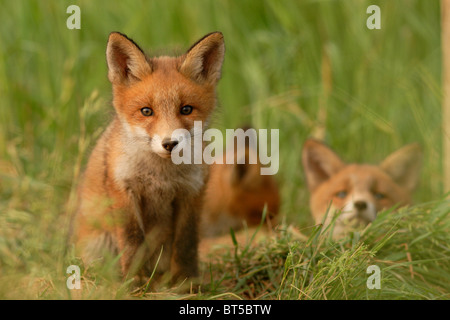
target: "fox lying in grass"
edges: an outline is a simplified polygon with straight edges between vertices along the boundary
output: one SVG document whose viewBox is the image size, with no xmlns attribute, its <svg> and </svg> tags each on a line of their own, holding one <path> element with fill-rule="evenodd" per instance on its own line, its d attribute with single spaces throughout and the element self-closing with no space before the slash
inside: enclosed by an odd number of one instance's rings
<svg viewBox="0 0 450 320">
<path fill-rule="evenodd" d="M 234 164 L 225 164 L 226 158 L 226 154 L 224 154 L 223 159 L 224 164 L 212 164 L 210 170 L 210 175 L 205 193 L 203 210 L 201 220 L 201 235 L 207 237 L 229 234 L 231 228 L 236 231 L 240 229 L 245 225 L 249 227 L 256 226 L 261 223 L 264 206 L 267 205 L 266 218 L 273 223 L 279 210 L 280 202 L 280 198 L 278 186 L 276 181 L 272 175 L 261 175 L 260 171 L 261 163 L 249 164 L 250 154 L 257 152 L 246 143 L 245 147 L 241 147 L 245 158 L 244 164 L 238 164 L 237 157 L 238 154 L 237 150 L 228 150 L 228 152 L 234 151 L 235 159 Z"/>
<path fill-rule="evenodd" d="M 310 208 L 316 223 L 324 222 L 325 226 L 329 224 L 333 218 L 335 212 L 341 212 L 335 222 L 333 233 L 334 238 L 342 237 L 351 227 L 366 225 L 375 219 L 379 211 L 398 205 L 408 205 L 411 200 L 411 194 L 417 184 L 422 163 L 422 155 L 421 148 L 416 144 L 407 145 L 388 156 L 380 165 L 356 164 L 345 164 L 336 153 L 322 143 L 313 139 L 308 139 L 303 146 L 302 160 L 308 187 L 311 194 L 310 199 Z M 327 213 L 327 218 L 323 221 Z"/>
<path fill-rule="evenodd" d="M 134 276 L 140 279 L 150 276 L 159 257 L 156 274 L 169 273 L 173 281 L 197 276 L 198 222 L 208 169 L 206 165 L 183 164 L 177 165 L 171 161 L 171 152 L 179 142 L 171 138 L 173 130 L 181 128 L 191 130 L 195 121 L 202 121 L 205 128 L 216 106 L 216 86 L 220 76 L 225 51 L 223 36 L 220 32 L 210 33 L 197 42 L 182 56 L 148 58 L 135 42 L 120 33 L 110 33 L 106 53 L 109 79 L 112 84 L 114 108 L 116 115 L 97 143 L 90 157 L 79 192 L 79 200 L 75 236 L 76 246 L 86 264 L 109 253 L 115 255 L 120 254 L 120 265 L 123 276 Z"/>
<path fill-rule="evenodd" d="M 240 249 L 250 244 L 252 238 L 254 245 L 271 234 L 271 228 L 276 226 L 280 203 L 280 196 L 277 181 L 272 175 L 261 175 L 261 164 L 258 160 L 255 164 L 250 164 L 249 158 L 257 152 L 247 142 L 244 146 L 235 147 L 233 151 L 229 148 L 223 156 L 224 164 L 212 164 L 205 194 L 200 226 L 201 234 L 199 253 L 201 261 L 208 261 L 212 258 L 219 256 L 223 253 L 233 249 L 236 244 Z M 234 151 L 234 164 L 225 164 L 227 153 Z M 238 164 L 238 147 L 242 152 L 244 159 L 244 164 Z M 230 228 L 234 231 L 234 241 L 231 237 Z M 265 221 L 262 221 L 265 206 L 266 206 Z M 262 223 L 264 228 L 258 228 Z M 249 128 L 243 128 L 244 132 Z"/>
</svg>

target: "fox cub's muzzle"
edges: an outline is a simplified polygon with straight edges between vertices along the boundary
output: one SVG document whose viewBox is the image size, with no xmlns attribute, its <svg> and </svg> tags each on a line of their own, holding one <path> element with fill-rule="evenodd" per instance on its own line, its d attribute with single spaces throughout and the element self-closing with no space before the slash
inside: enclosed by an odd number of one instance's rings
<svg viewBox="0 0 450 320">
<path fill-rule="evenodd" d="M 169 152 L 173 152 L 172 151 L 175 147 L 179 143 L 178 140 L 174 140 L 166 139 L 162 141 L 162 147 Z"/>
</svg>

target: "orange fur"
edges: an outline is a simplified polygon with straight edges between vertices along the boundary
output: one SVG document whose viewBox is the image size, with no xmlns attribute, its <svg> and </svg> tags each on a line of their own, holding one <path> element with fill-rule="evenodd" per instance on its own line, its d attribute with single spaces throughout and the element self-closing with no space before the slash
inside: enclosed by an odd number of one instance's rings
<svg viewBox="0 0 450 320">
<path fill-rule="evenodd" d="M 336 212 L 341 212 L 334 227 L 334 235 L 339 238 L 351 227 L 359 225 L 365 225 L 373 221 L 379 211 L 398 205 L 408 205 L 411 201 L 411 194 L 417 183 L 422 160 L 422 154 L 420 148 L 417 144 L 411 144 L 400 149 L 389 156 L 379 165 L 357 164 L 347 164 L 342 161 L 339 156 L 321 142 L 309 138 L 304 144 L 302 159 L 310 194 L 310 208 L 316 223 L 324 223 L 328 225 Z M 323 221 L 328 210 L 327 220 Z"/>
<path fill-rule="evenodd" d="M 226 160 L 226 153 L 223 157 L 224 164 L 211 164 L 210 175 L 205 194 L 201 223 L 201 235 L 209 237 L 224 234 L 228 234 L 231 228 L 236 231 L 240 229 L 245 225 L 252 227 L 260 224 L 264 207 L 267 204 L 267 216 L 269 223 L 274 224 L 279 210 L 280 202 L 279 188 L 274 177 L 270 175 L 261 175 L 260 170 L 262 166 L 258 161 L 256 164 L 249 164 L 249 152 L 256 152 L 247 145 L 245 147 L 245 164 L 237 164 L 236 157 L 238 153 L 234 153 L 235 159 L 234 164 L 225 164 Z"/>
<path fill-rule="evenodd" d="M 202 121 L 205 129 L 216 104 L 216 86 L 219 79 L 224 55 L 224 45 L 222 33 L 216 32 L 205 36 L 180 57 L 164 57 L 148 58 L 132 40 L 119 33 L 110 33 L 107 47 L 108 77 L 112 84 L 115 118 L 98 141 L 90 157 L 79 192 L 79 208 L 75 221 L 75 242 L 81 256 L 87 264 L 108 254 L 121 254 L 120 262 L 122 274 L 143 277 L 150 275 L 162 249 L 161 258 L 157 267 L 157 274 L 169 273 L 174 280 L 197 276 L 198 221 L 208 169 L 206 165 L 183 164 L 175 165 L 170 158 L 172 148 L 166 143 L 175 129 L 192 130 L 194 121 Z M 182 114 L 181 109 L 185 106 L 192 106 L 190 114 Z M 143 108 L 151 109 L 151 113 L 144 113 Z"/>
</svg>

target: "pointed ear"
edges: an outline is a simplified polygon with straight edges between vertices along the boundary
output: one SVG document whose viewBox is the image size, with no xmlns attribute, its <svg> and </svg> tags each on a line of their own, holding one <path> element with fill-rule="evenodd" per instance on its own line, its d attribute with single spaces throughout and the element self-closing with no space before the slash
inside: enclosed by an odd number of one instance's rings
<svg viewBox="0 0 450 320">
<path fill-rule="evenodd" d="M 127 84 L 133 81 L 139 81 L 146 75 L 151 74 L 151 68 L 143 52 L 134 41 L 122 34 L 117 32 L 113 32 L 109 36 L 106 53 L 108 68 L 108 77 L 112 84 Z"/>
<path fill-rule="evenodd" d="M 237 185 L 242 181 L 243 181 L 248 171 L 248 164 L 240 164 L 234 163 L 232 168 L 231 179 L 231 184 L 233 185 Z"/>
<path fill-rule="evenodd" d="M 221 74 L 221 70 L 224 58 L 225 49 L 223 36 L 221 32 L 216 32 L 207 35 L 192 46 L 186 53 L 180 69 L 180 72 L 186 76 L 199 83 L 207 83 L 215 85 L 220 78 Z"/>
<path fill-rule="evenodd" d="M 310 192 L 314 190 L 322 183 L 327 180 L 345 166 L 344 162 L 341 160 L 337 154 L 324 144 L 314 139 L 308 139 L 304 145 L 302 153 L 302 160 L 308 186 Z"/>
<path fill-rule="evenodd" d="M 387 173 L 400 185 L 406 188 L 410 191 L 413 191 L 417 184 L 419 179 L 421 166 L 422 166 L 423 156 L 422 150 L 419 144 L 410 144 L 401 148 L 390 155 L 381 163 L 380 167 Z"/>
<path fill-rule="evenodd" d="M 260 168 L 262 167 L 258 164 L 250 164 L 246 163 L 244 164 L 240 164 L 234 163 L 236 164 L 232 164 L 232 171 L 230 176 L 231 182 L 230 180 L 232 186 L 239 186 L 245 189 L 254 189 L 263 184 L 264 178 L 260 173 Z"/>
<path fill-rule="evenodd" d="M 237 138 L 235 136 L 234 146 L 234 150 L 235 160 L 232 169 L 231 177 L 231 181 L 232 185 L 237 185 L 241 184 L 242 186 L 250 188 L 253 185 L 260 183 L 260 170 L 261 166 L 257 158 L 257 151 L 246 142 L 243 150 L 244 152 L 243 158 L 240 158 L 241 161 L 237 158 L 238 154 Z M 256 164 L 253 162 L 256 158 Z M 252 160 L 253 164 L 249 161 Z M 243 163 L 237 163 L 242 161 Z M 245 131 L 247 129 L 242 129 Z"/>
</svg>

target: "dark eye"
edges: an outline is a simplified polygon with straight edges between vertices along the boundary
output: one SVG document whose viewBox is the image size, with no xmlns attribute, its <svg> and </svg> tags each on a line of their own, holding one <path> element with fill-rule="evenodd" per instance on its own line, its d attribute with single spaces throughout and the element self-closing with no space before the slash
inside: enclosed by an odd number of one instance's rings
<svg viewBox="0 0 450 320">
<path fill-rule="evenodd" d="M 188 115 L 192 113 L 193 107 L 189 105 L 187 105 L 183 106 L 180 110 L 180 113 L 183 115 Z"/>
<path fill-rule="evenodd" d="M 337 193 L 336 192 L 336 197 L 343 199 L 347 196 L 347 192 L 345 191 L 341 191 Z"/>
<path fill-rule="evenodd" d="M 145 107 L 141 109 L 141 111 L 142 115 L 146 116 L 146 117 L 154 115 L 153 114 L 153 110 L 151 108 Z"/>
<path fill-rule="evenodd" d="M 375 191 L 374 195 L 377 200 L 380 200 L 386 198 L 386 195 L 382 193 L 376 192 Z"/>
</svg>

